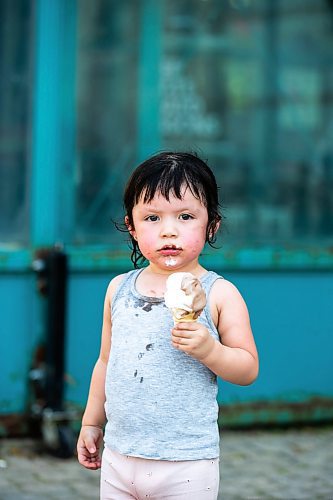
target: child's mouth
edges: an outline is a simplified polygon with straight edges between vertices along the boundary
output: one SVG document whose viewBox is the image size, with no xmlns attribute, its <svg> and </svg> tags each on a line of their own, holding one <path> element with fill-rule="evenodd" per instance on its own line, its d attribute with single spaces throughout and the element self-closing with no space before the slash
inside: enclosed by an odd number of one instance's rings
<svg viewBox="0 0 333 500">
<path fill-rule="evenodd" d="M 181 251 L 182 249 L 179 247 L 174 246 L 176 245 L 167 245 L 159 249 L 159 253 L 164 256 L 174 256 L 178 255 Z"/>
</svg>

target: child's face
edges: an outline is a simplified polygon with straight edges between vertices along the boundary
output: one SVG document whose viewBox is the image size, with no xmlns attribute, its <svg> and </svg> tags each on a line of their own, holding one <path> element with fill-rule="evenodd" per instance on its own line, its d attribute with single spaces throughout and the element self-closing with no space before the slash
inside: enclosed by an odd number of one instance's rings
<svg viewBox="0 0 333 500">
<path fill-rule="evenodd" d="M 208 219 L 207 209 L 198 199 L 194 197 L 190 190 L 186 189 L 183 194 L 183 198 L 179 199 L 171 194 L 168 202 L 161 194 L 156 194 L 150 203 L 144 203 L 142 199 L 134 206 L 132 214 L 134 224 L 134 228 L 130 231 L 132 236 L 137 240 L 141 252 L 150 263 L 161 270 L 172 271 L 183 269 L 189 269 L 198 264 L 198 258 L 205 244 Z"/>
</svg>

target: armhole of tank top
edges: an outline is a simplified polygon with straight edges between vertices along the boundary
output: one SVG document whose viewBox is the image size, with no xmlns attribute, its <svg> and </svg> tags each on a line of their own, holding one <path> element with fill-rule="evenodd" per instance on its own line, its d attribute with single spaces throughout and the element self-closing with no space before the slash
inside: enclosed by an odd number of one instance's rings
<svg viewBox="0 0 333 500">
<path fill-rule="evenodd" d="M 120 282 L 115 290 L 114 294 L 112 298 L 111 309 L 111 318 L 115 302 L 117 299 L 121 291 L 128 282 L 132 277 L 133 275 L 137 270 L 131 270 L 123 275 L 123 279 Z"/>
<path fill-rule="evenodd" d="M 215 278 L 210 284 L 208 289 L 207 298 L 207 304 L 205 308 L 205 313 L 209 326 L 217 335 L 218 339 L 220 339 L 220 336 L 217 328 L 214 323 L 212 318 L 210 305 L 209 301 L 211 293 L 211 291 L 214 285 L 217 280 L 221 280 L 225 279 L 223 277 L 216 274 L 214 277 Z"/>
</svg>

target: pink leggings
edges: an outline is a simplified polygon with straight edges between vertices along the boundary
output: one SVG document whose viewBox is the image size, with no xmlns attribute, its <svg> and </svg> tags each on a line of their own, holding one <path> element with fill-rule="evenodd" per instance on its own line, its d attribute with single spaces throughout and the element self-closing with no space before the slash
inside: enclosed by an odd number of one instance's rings
<svg viewBox="0 0 333 500">
<path fill-rule="evenodd" d="M 216 500 L 218 495 L 219 481 L 219 458 L 213 459 L 185 461 L 174 461 L 152 460 L 122 455 L 105 447 L 102 458 L 100 500 L 127 500 L 131 499 L 142 500 L 150 499 L 159 500 L 165 499 L 184 500 Z"/>
</svg>

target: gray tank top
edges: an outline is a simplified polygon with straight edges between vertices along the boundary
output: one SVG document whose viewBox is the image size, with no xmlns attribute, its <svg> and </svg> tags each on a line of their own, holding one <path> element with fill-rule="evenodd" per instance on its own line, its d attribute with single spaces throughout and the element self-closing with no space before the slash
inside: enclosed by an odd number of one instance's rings
<svg viewBox="0 0 333 500">
<path fill-rule="evenodd" d="M 105 388 L 106 395 L 105 410 L 107 418 L 104 440 L 109 448 L 122 454 L 150 459 L 177 461 L 215 458 L 219 456 L 219 436 L 217 423 L 218 407 L 216 399 L 217 393 L 217 382 L 215 374 L 204 365 L 190 356 L 174 348 L 171 343 L 171 330 L 173 326 L 173 319 L 163 299 L 143 296 L 136 290 L 135 283 L 140 270 L 128 272 L 115 292 L 112 303 L 112 343 L 107 370 Z M 198 320 L 206 326 L 213 337 L 219 339 L 218 332 L 214 325 L 207 305 Z M 213 283 L 221 277 L 213 272 L 208 272 L 200 279 L 208 297 Z"/>
</svg>

